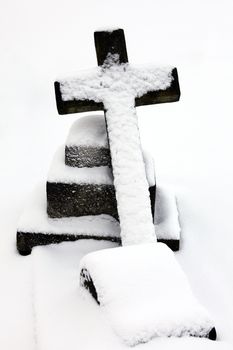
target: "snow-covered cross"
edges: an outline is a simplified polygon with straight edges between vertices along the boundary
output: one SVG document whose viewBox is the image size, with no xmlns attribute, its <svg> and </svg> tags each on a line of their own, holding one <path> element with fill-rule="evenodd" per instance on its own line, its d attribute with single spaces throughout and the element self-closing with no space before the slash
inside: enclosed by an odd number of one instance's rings
<svg viewBox="0 0 233 350">
<path fill-rule="evenodd" d="M 150 104 L 178 101 L 180 96 L 178 77 L 176 68 L 170 67 L 135 67 L 128 64 L 128 60 L 124 34 L 122 29 L 107 31 L 98 31 L 94 33 L 96 51 L 98 63 L 98 67 L 92 70 L 84 71 L 74 78 L 64 79 L 55 82 L 56 101 L 59 114 L 63 114 L 101 110 L 105 111 L 112 163 L 113 172 L 121 231 L 122 245 L 140 243 L 156 242 L 156 238 L 151 211 L 148 187 L 141 148 L 137 117 L 135 107 Z"/>
</svg>

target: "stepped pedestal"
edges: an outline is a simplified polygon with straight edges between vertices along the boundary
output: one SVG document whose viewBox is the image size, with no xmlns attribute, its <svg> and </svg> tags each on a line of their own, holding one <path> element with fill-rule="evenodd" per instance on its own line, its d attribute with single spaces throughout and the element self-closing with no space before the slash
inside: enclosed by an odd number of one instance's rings
<svg viewBox="0 0 233 350">
<path fill-rule="evenodd" d="M 99 115 L 82 118 L 76 121 L 72 126 L 65 145 L 56 152 L 49 171 L 45 190 L 45 185 L 36 191 L 21 218 L 17 232 L 17 248 L 20 254 L 25 255 L 30 254 L 33 247 L 39 245 L 43 245 L 65 241 L 72 241 L 80 239 L 91 239 L 106 240 L 121 243 L 116 199 L 111 166 L 111 161 L 107 138 L 104 116 Z M 147 152 L 143 152 L 145 166 L 151 203 L 151 208 L 155 225 L 155 230 L 158 240 L 166 243 L 172 250 L 178 250 L 180 230 L 175 197 L 165 190 L 160 188 L 156 189 L 153 158 Z"/>
</svg>

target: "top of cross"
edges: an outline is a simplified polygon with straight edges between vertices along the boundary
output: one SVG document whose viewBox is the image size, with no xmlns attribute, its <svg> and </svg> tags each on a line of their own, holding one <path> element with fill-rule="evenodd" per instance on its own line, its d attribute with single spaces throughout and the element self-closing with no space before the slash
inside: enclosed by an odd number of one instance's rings
<svg viewBox="0 0 233 350">
<path fill-rule="evenodd" d="M 107 58 L 109 55 L 113 55 L 117 54 L 118 55 L 119 63 L 127 63 L 128 61 L 127 51 L 126 46 L 125 38 L 123 29 L 116 29 L 112 31 L 96 31 L 94 34 L 95 45 L 98 65 L 101 66 Z"/>
</svg>

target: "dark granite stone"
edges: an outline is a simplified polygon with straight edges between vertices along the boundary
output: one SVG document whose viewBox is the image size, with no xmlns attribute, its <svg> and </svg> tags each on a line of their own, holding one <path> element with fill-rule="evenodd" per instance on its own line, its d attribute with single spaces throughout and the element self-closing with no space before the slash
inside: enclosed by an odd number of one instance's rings
<svg viewBox="0 0 233 350">
<path fill-rule="evenodd" d="M 99 305 L 100 303 L 98 299 L 98 295 L 95 286 L 91 277 L 87 269 L 82 269 L 80 273 L 80 285 L 89 291 L 92 296 Z"/>
<path fill-rule="evenodd" d="M 211 340 L 215 341 L 217 338 L 217 333 L 215 328 L 216 327 L 212 328 L 208 335 L 208 338 Z"/>
<path fill-rule="evenodd" d="M 18 231 L 16 239 L 17 243 L 17 249 L 20 254 L 24 256 L 30 255 L 33 247 L 38 246 L 52 244 L 56 244 L 67 241 L 76 241 L 82 239 L 87 239 L 102 240 L 114 242 L 119 242 L 120 244 L 120 239 L 115 237 L 98 236 L 94 236 L 85 234 L 77 234 L 79 235 L 71 234 L 55 234 L 47 232 L 46 233 L 42 232 L 26 232 Z"/>
<path fill-rule="evenodd" d="M 94 215 L 107 214 L 112 216 L 117 219 L 118 218 L 116 198 L 115 195 L 115 190 L 113 185 L 80 184 L 75 184 L 55 183 L 47 182 L 47 212 L 50 218 L 57 218 L 74 216 L 76 217 L 88 215 Z"/>
<path fill-rule="evenodd" d="M 126 43 L 123 29 L 115 29 L 117 30 L 109 31 L 98 31 L 94 32 L 94 38 L 96 51 L 97 61 L 99 66 L 103 65 L 108 55 L 111 54 L 111 55 L 118 54 L 119 56 L 119 63 L 127 63 L 128 61 L 127 51 L 126 47 Z"/>
<path fill-rule="evenodd" d="M 57 244 L 62 242 L 71 241 L 76 241 L 82 239 L 87 239 L 102 240 L 114 242 L 121 244 L 121 240 L 117 237 L 95 236 L 84 234 L 77 234 L 79 235 L 71 234 L 56 234 L 48 232 L 26 232 L 18 231 L 16 239 L 17 243 L 17 249 L 20 254 L 24 256 L 30 255 L 33 247 L 38 246 L 52 244 Z M 162 242 L 166 244 L 169 248 L 175 251 L 179 249 L 179 240 L 158 240 L 158 242 Z"/>
<path fill-rule="evenodd" d="M 75 184 L 55 183 L 47 182 L 47 212 L 50 218 L 58 218 L 75 216 L 76 217 L 87 215 L 95 215 L 106 214 L 110 215 L 116 219 L 118 219 L 117 203 L 115 193 L 115 189 L 113 185 L 80 184 Z M 156 186 L 149 187 L 151 201 L 152 213 L 154 216 L 154 209 Z"/>
<path fill-rule="evenodd" d="M 156 191 L 156 185 L 149 187 L 150 199 L 151 205 L 151 209 L 153 220 L 154 220 L 155 211 L 155 207 Z"/>
<path fill-rule="evenodd" d="M 179 251 L 180 245 L 180 240 L 174 239 L 158 239 L 158 242 L 166 244 L 172 251 Z"/>
<path fill-rule="evenodd" d="M 110 152 L 109 148 L 100 147 L 78 146 L 66 146 L 65 149 L 65 164 L 69 166 L 82 168 L 83 167 L 88 167 L 111 166 L 111 161 Z"/>
<path fill-rule="evenodd" d="M 135 105 L 136 107 L 146 105 L 157 104 L 164 103 L 175 102 L 179 101 L 180 97 L 180 89 L 179 84 L 178 73 L 176 68 L 175 67 L 172 71 L 172 79 L 173 79 L 170 86 L 165 90 L 150 91 L 140 97 L 136 97 L 135 100 Z"/>
<path fill-rule="evenodd" d="M 98 103 L 93 100 L 73 100 L 63 101 L 60 86 L 60 82 L 55 82 L 54 84 L 56 100 L 58 112 L 60 115 L 64 115 L 69 113 L 87 112 L 92 111 L 103 111 L 104 107 L 102 102 L 98 102 Z"/>
</svg>

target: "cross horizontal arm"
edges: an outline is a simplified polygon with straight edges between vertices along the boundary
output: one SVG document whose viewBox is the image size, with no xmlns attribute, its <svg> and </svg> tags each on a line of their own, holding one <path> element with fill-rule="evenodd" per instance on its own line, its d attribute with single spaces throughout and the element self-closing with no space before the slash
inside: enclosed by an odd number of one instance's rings
<svg viewBox="0 0 233 350">
<path fill-rule="evenodd" d="M 70 83 L 66 81 L 61 84 L 59 81 L 55 82 L 55 90 L 57 107 L 59 114 L 63 115 L 72 113 L 85 112 L 104 110 L 104 104 L 102 103 L 101 92 L 101 85 L 102 83 L 97 71 L 95 71 L 94 78 L 90 75 L 88 75 L 87 79 L 80 78 Z M 170 72 L 171 82 L 166 88 L 158 88 L 154 86 L 153 81 L 154 77 L 152 75 L 151 87 L 141 96 L 135 98 L 135 106 L 138 106 L 178 101 L 180 97 L 180 92 L 178 76 L 176 67 Z M 134 74 L 138 74 L 136 69 L 132 78 L 137 78 L 132 81 L 137 81 L 137 85 L 142 88 L 145 85 L 140 73 L 138 77 Z M 70 92 L 70 88 L 73 83 L 76 89 L 72 88 L 69 98 L 64 98 L 63 94 L 64 92 L 64 86 L 66 91 Z M 99 92 L 100 94 L 99 98 L 95 98 L 98 94 Z M 126 79 L 126 80 L 130 79 L 130 74 Z M 164 75 L 166 81 L 166 72 Z"/>
<path fill-rule="evenodd" d="M 136 97 L 135 100 L 135 105 L 136 107 L 146 105 L 163 103 L 179 101 L 180 97 L 180 90 L 178 76 L 177 70 L 175 67 L 172 71 L 171 75 L 173 79 L 170 86 L 164 90 L 160 90 L 150 91 L 140 97 Z"/>
<path fill-rule="evenodd" d="M 58 112 L 61 115 L 73 113 L 86 112 L 96 111 L 100 110 L 104 110 L 104 107 L 102 102 L 96 102 L 93 100 L 86 100 L 88 99 L 82 100 L 73 100 L 63 101 L 61 93 L 60 85 L 59 81 L 54 83 L 55 89 L 56 101 Z"/>
</svg>

